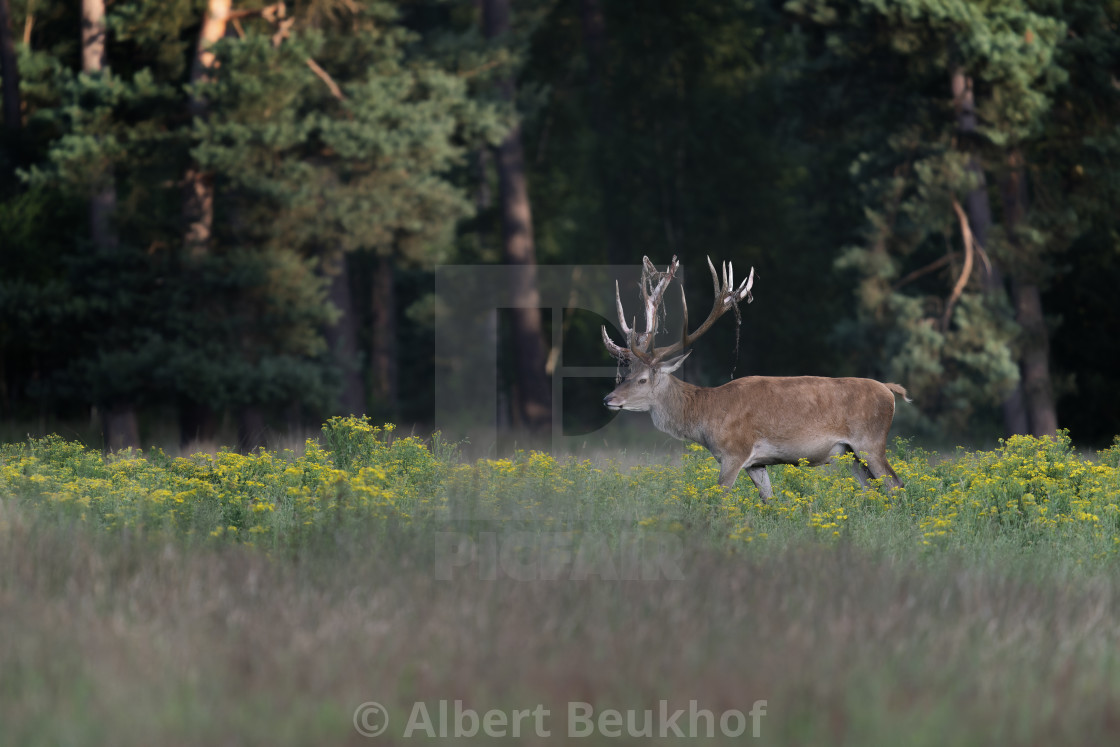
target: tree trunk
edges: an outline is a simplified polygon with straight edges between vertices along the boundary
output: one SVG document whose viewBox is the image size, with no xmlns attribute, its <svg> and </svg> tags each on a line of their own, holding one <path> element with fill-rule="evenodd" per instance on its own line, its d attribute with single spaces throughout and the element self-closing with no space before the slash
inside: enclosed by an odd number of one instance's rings
<svg viewBox="0 0 1120 747">
<path fill-rule="evenodd" d="M 9 0 L 0 0 L 0 75 L 2 75 L 2 110 L 6 129 L 11 132 L 18 132 L 21 127 L 21 100 L 19 87 L 20 79 L 16 54 L 10 27 L 11 12 Z"/>
<path fill-rule="evenodd" d="M 1049 340 L 1042 307 L 1040 288 L 1036 283 L 1012 282 L 1016 311 L 1016 319 L 1022 329 L 1024 337 L 1020 363 L 1022 385 L 1031 432 L 1034 436 L 1054 436 L 1057 432 L 1058 424 L 1049 365 Z"/>
<path fill-rule="evenodd" d="M 334 265 L 328 268 L 331 280 L 329 288 L 329 300 L 340 312 L 339 320 L 326 328 L 324 336 L 330 349 L 336 358 L 342 374 L 342 390 L 339 403 L 342 414 L 359 415 L 365 412 L 365 395 L 359 358 L 358 325 L 352 298 L 350 260 L 348 254 L 340 253 Z"/>
<path fill-rule="evenodd" d="M 138 421 L 135 408 L 131 402 L 119 402 L 108 405 L 102 413 L 102 421 L 104 448 L 112 453 L 129 447 L 138 448 L 140 443 L 139 438 Z"/>
<path fill-rule="evenodd" d="M 184 244 L 187 258 L 191 260 L 199 260 L 208 256 L 212 232 L 213 214 L 213 195 L 214 191 L 212 175 L 204 171 L 193 163 L 188 166 L 184 177 L 183 200 L 183 214 L 185 225 Z"/>
<path fill-rule="evenodd" d="M 987 237 L 992 224 L 991 209 L 986 180 L 982 167 L 975 156 L 970 156 L 968 168 L 977 178 L 977 186 L 966 196 L 965 207 L 974 239 L 981 248 L 987 248 Z M 972 80 L 960 69 L 956 69 L 951 80 L 951 87 L 958 118 L 958 131 L 966 144 L 974 135 L 978 121 L 976 116 Z M 1022 385 L 1020 381 L 1001 404 L 1005 435 L 1029 433 L 1029 424 Z M 983 276 L 983 286 L 986 293 L 995 295 L 1006 293 L 1003 275 L 997 263 L 991 259 Z"/>
<path fill-rule="evenodd" d="M 375 407 L 387 417 L 394 417 L 397 413 L 398 380 L 397 373 L 397 322 L 395 310 L 396 301 L 393 263 L 390 258 L 378 256 L 375 263 L 371 295 L 373 336 L 371 354 L 372 393 Z"/>
<path fill-rule="evenodd" d="M 475 165 L 478 182 L 475 197 L 476 210 L 480 213 L 490 209 L 492 205 L 492 195 L 490 185 L 488 180 L 490 163 L 492 159 L 490 150 L 484 147 L 477 152 L 475 159 Z M 481 229 L 479 239 L 483 238 Z"/>
<path fill-rule="evenodd" d="M 489 182 L 489 165 L 493 156 L 487 147 L 477 151 L 476 162 L 478 180 L 475 202 L 479 214 L 492 208 L 492 195 Z M 500 381 L 496 383 L 497 389 L 496 404 L 497 408 L 496 423 L 499 429 L 508 430 L 512 425 L 512 416 L 510 402 L 506 388 Z M 499 320 L 497 311 L 487 317 L 482 343 L 483 349 L 495 351 L 499 350 Z M 480 222 L 476 227 L 480 246 L 485 245 L 486 239 L 484 228 Z"/>
<path fill-rule="evenodd" d="M 588 82 L 592 91 L 592 114 L 597 129 L 601 127 L 604 111 L 603 89 L 605 71 L 606 37 L 605 21 L 600 0 L 580 0 L 581 29 L 588 63 Z"/>
<path fill-rule="evenodd" d="M 580 16 L 582 33 L 588 68 L 588 85 L 592 124 L 596 137 L 597 160 L 606 244 L 606 258 L 609 264 L 624 264 L 626 256 L 626 236 L 621 227 L 620 205 L 611 162 L 611 135 L 613 130 L 606 88 L 606 29 L 601 0 L 580 0 Z"/>
<path fill-rule="evenodd" d="M 212 231 L 214 190 L 212 176 L 203 170 L 196 164 L 192 163 L 185 174 L 183 196 L 183 214 L 185 225 L 185 247 L 188 258 L 197 259 L 207 256 Z M 225 35 L 231 4 L 230 0 L 209 0 L 191 65 L 190 83 L 194 85 L 209 79 L 209 71 L 214 62 L 214 55 L 209 49 Z M 204 117 L 206 113 L 205 100 L 193 95 L 189 102 L 189 112 L 192 117 Z"/>
<path fill-rule="evenodd" d="M 106 40 L 107 31 L 105 23 L 105 7 L 104 0 L 82 0 L 82 53 L 83 71 L 87 73 L 98 72 L 106 68 Z"/>
<path fill-rule="evenodd" d="M 263 410 L 257 405 L 249 405 L 240 409 L 237 414 L 238 430 L 238 450 L 242 453 L 248 453 L 266 445 L 266 435 L 267 427 Z"/>
<path fill-rule="evenodd" d="M 1020 360 L 1020 368 L 1023 396 L 1030 433 L 1037 436 L 1055 435 L 1057 431 L 1057 416 L 1049 365 L 1049 339 L 1041 302 L 1041 292 L 1038 284 L 1028 277 L 1017 276 L 1012 279 L 1012 293 L 1016 314 L 1016 320 L 1022 331 L 1022 350 Z M 1016 249 L 1020 248 L 1017 232 L 1019 225 L 1025 220 L 1029 197 L 1027 191 L 1024 157 L 1020 151 L 1014 149 L 1008 156 L 1009 169 L 1001 183 L 1001 193 L 1004 206 L 1004 223 L 1009 242 Z"/>
<path fill-rule="evenodd" d="M 1031 432 L 1030 423 L 1024 391 L 1021 372 L 1020 380 L 1001 404 L 1003 415 L 1005 435 L 1026 434 Z"/>
<path fill-rule="evenodd" d="M 184 397 L 179 404 L 179 426 L 180 448 L 182 453 L 187 454 L 202 449 L 211 449 L 215 447 L 219 422 L 218 415 L 211 407 Z"/>
<path fill-rule="evenodd" d="M 117 196 L 113 171 L 110 166 L 100 177 L 89 206 L 91 233 L 94 245 L 99 252 L 110 252 L 118 246 L 118 237 L 111 222 L 117 205 Z M 105 9 L 104 0 L 82 0 L 82 57 L 83 71 L 92 77 L 107 71 Z"/>
<path fill-rule="evenodd" d="M 499 198 L 502 216 L 503 260 L 514 269 L 513 286 L 514 307 L 511 311 L 516 375 L 515 408 L 523 424 L 533 431 L 539 431 L 551 425 L 551 389 L 545 369 L 546 359 L 536 274 L 536 263 L 531 210 L 521 138 L 520 124 L 516 124 L 496 150 L 496 164 L 499 180 Z M 486 37 L 492 39 L 505 34 L 509 29 L 509 0 L 483 0 L 483 24 Z M 500 83 L 503 97 L 510 102 L 514 101 L 515 88 L 513 78 L 508 77 Z"/>
<path fill-rule="evenodd" d="M 95 251 L 103 255 L 113 253 L 118 247 L 118 235 L 112 222 L 117 204 L 117 194 L 111 165 L 99 176 L 89 203 L 89 215 L 90 231 Z M 92 77 L 108 73 L 106 50 L 107 28 L 105 22 L 105 0 L 82 0 L 81 44 L 83 72 Z M 138 420 L 134 401 L 124 395 L 101 407 L 103 436 L 106 449 L 113 451 L 128 447 L 139 447 Z"/>
<path fill-rule="evenodd" d="M 212 231 L 214 194 L 213 177 L 196 164 L 191 162 L 184 175 L 182 198 L 182 212 L 184 228 L 184 253 L 189 263 L 196 264 L 209 254 Z M 209 0 L 191 63 L 190 82 L 196 84 L 208 79 L 208 71 L 215 59 L 210 47 L 225 35 L 231 4 L 230 0 Z M 181 447 L 187 449 L 196 443 L 212 444 L 216 437 L 219 417 L 210 404 L 183 397 L 179 406 Z M 193 95 L 188 103 L 188 111 L 191 117 L 204 117 L 206 113 L 205 101 Z M 251 425 L 243 429 L 238 430 L 252 430 Z"/>
</svg>

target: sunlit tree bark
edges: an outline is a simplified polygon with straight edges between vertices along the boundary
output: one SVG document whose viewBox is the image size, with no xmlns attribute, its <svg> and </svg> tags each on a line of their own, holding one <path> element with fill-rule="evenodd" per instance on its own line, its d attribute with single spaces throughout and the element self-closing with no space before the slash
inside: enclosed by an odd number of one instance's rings
<svg viewBox="0 0 1120 747">
<path fill-rule="evenodd" d="M 185 244 L 189 256 L 199 257 L 207 255 L 212 231 L 214 190 L 212 176 L 195 164 L 190 164 L 184 182 L 184 205 L 183 210 L 186 227 Z M 231 0 L 209 0 L 191 66 L 190 81 L 192 85 L 206 81 L 214 61 L 214 55 L 210 48 L 225 35 L 231 7 Z M 204 116 L 206 112 L 205 102 L 197 96 L 192 96 L 189 106 L 190 114 L 194 117 Z"/>
<path fill-rule="evenodd" d="M 193 161 L 187 168 L 183 182 L 184 251 L 188 259 L 196 261 L 206 257 L 210 250 L 214 211 L 214 189 L 213 176 Z M 206 81 L 214 61 L 212 46 L 225 35 L 231 8 L 231 0 L 209 0 L 191 63 L 190 82 L 196 84 Z M 211 404 L 184 398 L 180 403 L 180 443 L 185 449 L 198 442 L 211 442 L 215 439 L 219 419 Z M 205 101 L 193 94 L 188 106 L 191 117 L 203 117 L 206 113 Z M 245 447 L 249 433 L 260 429 L 242 423 L 239 427 L 239 440 Z"/>
<path fill-rule="evenodd" d="M 112 166 L 108 166 L 98 177 L 89 204 L 90 229 L 95 251 L 105 255 L 112 252 L 118 247 L 118 235 L 112 223 L 117 204 L 117 194 Z M 82 0 L 82 69 L 88 76 L 109 75 L 106 52 L 107 32 L 104 0 Z M 106 448 L 114 451 L 128 447 L 139 448 L 139 429 L 135 403 L 124 396 L 102 404 L 102 430 Z"/>
</svg>

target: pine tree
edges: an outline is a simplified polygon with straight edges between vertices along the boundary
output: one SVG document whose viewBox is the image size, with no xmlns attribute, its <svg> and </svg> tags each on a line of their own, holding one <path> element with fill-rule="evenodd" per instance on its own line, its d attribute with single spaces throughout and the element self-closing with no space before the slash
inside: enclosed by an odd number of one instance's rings
<svg viewBox="0 0 1120 747">
<path fill-rule="evenodd" d="M 851 75 L 856 93 L 835 103 L 852 114 L 878 142 L 855 140 L 856 160 L 851 169 L 858 177 L 870 220 L 865 243 L 845 250 L 840 267 L 858 270 L 865 336 L 880 341 L 886 376 L 904 380 L 935 417 L 961 428 L 976 409 L 1006 401 L 1022 378 L 1031 432 L 1050 433 L 1056 428 L 1039 294 L 1051 257 L 1068 246 L 1068 231 L 1052 222 L 1049 231 L 1040 227 L 1050 219 L 1026 208 L 1024 194 L 1008 184 L 1024 177 L 1024 161 L 1043 136 L 1056 92 L 1066 76 L 1056 57 L 1065 29 L 1062 19 L 1012 0 L 982 4 L 935 4 L 914 0 L 887 6 L 877 3 L 791 2 L 786 8 L 818 25 L 822 44 L 818 63 L 834 86 L 842 75 Z M 985 183 L 1005 186 L 999 219 L 985 236 Z M 969 241 L 952 208 L 959 198 L 969 206 L 974 231 L 983 236 L 971 265 Z M 958 127 L 944 103 L 944 81 L 956 80 Z M 974 96 L 975 127 L 962 107 L 966 95 Z M 987 286 L 978 273 L 963 270 L 986 266 Z M 1008 290 L 992 280 L 1003 274 L 1011 284 Z"/>
<path fill-rule="evenodd" d="M 474 97 L 467 80 L 402 25 L 394 5 L 380 3 L 298 6 L 299 14 L 287 17 L 281 5 L 230 8 L 225 34 L 197 45 L 186 40 L 202 20 L 191 4 L 128 0 L 111 5 L 106 19 L 112 75 L 83 76 L 44 49 L 35 59 L 33 115 L 46 148 L 25 173 L 32 190 L 74 200 L 95 191 L 104 173 L 116 173 L 119 246 L 112 256 L 74 252 L 83 239 L 55 259 L 67 301 L 42 323 L 60 326 L 71 352 L 43 371 L 44 394 L 57 402 L 106 401 L 127 397 L 148 407 L 186 401 L 204 404 L 212 413 L 245 412 L 245 446 L 258 439 L 271 413 L 303 411 L 315 419 L 332 410 L 342 374 L 323 336 L 340 312 L 328 301 L 329 267 L 342 253 L 371 252 L 396 273 L 401 266 L 430 267 L 453 243 L 456 222 L 473 209 L 461 186 L 451 180 L 467 152 L 504 131 L 497 108 Z M 203 174 L 209 209 L 194 211 L 184 227 L 182 185 Z M 192 73 L 191 48 L 213 57 Z M 206 225 L 206 236 L 186 229 Z"/>
</svg>

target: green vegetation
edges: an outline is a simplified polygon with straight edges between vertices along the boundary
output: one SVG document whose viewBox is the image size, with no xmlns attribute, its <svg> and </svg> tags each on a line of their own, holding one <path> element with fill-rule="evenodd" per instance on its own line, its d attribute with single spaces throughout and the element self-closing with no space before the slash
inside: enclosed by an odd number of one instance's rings
<svg viewBox="0 0 1120 747">
<path fill-rule="evenodd" d="M 649 464 L 627 468 L 533 452 L 463 464 L 437 436 L 431 446 L 414 436 L 395 438 L 393 426 L 373 427 L 367 418 L 334 418 L 323 427 L 323 445 L 309 439 L 302 454 L 261 450 L 246 455 L 228 451 L 170 459 L 157 449 L 146 455 L 129 450 L 106 456 L 55 436 L 4 446 L 0 452 L 0 487 L 37 516 L 104 531 L 183 541 L 189 545 L 242 544 L 273 551 L 297 550 L 324 531 L 352 530 L 383 537 L 404 527 L 428 531 L 458 521 L 496 521 L 554 532 L 569 524 L 586 531 L 633 529 L 698 535 L 714 548 L 735 551 L 750 543 L 786 545 L 805 540 L 852 543 L 864 550 L 902 556 L 949 552 L 975 558 L 995 553 L 1101 565 L 1120 554 L 1120 444 L 1089 460 L 1075 454 L 1066 435 L 1052 440 L 1016 435 L 993 451 L 965 452 L 944 458 L 899 444 L 891 460 L 907 487 L 891 493 L 877 484 L 865 491 L 847 470 L 850 454 L 832 468 L 771 467 L 775 499 L 765 504 L 747 479 L 726 494 L 717 485 L 718 465 L 702 446 L 688 445 L 678 465 Z"/>
<path fill-rule="evenodd" d="M 938 457 L 900 444 L 890 459 L 908 486 L 891 494 L 861 489 L 843 466 L 772 468 L 775 499 L 764 506 L 746 480 L 727 495 L 714 487 L 717 471 L 706 451 L 685 449 L 678 464 L 619 465 L 603 460 L 558 460 L 541 452 L 464 464 L 449 447 L 350 418 L 331 420 L 302 453 L 200 454 L 184 459 L 126 451 L 107 457 L 56 437 L 6 445 L 0 452 L 0 669 L 4 673 L 0 733 L 5 744 L 365 743 L 351 725 L 354 708 L 374 699 L 394 715 L 389 736 L 401 737 L 413 701 L 461 700 L 476 710 L 546 707 L 552 711 L 553 742 L 563 742 L 566 702 L 586 701 L 601 709 L 687 708 L 691 699 L 718 713 L 767 700 L 761 744 L 907 744 L 1102 743 L 1116 736 L 1120 594 L 1116 576 L 1120 539 L 1120 444 L 1090 460 L 1073 452 L 1067 439 L 1013 438 L 996 449 Z"/>
</svg>

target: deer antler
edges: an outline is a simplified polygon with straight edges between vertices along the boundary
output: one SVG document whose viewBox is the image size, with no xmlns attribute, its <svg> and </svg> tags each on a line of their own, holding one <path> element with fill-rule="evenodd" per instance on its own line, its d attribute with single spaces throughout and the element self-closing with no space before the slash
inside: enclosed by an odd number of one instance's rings
<svg viewBox="0 0 1120 747">
<path fill-rule="evenodd" d="M 655 351 L 657 358 L 664 358 L 684 350 L 707 331 L 719 317 L 745 299 L 750 303 L 754 300 L 751 292 L 755 277 L 753 266 L 747 277 L 737 288 L 734 283 L 733 265 L 729 262 L 722 263 L 722 283 L 709 256 L 708 263 L 712 276 L 715 299 L 713 307 L 705 321 L 692 333 L 688 333 L 688 311 L 683 282 L 681 287 L 683 318 L 681 341 L 670 346 L 659 348 Z"/>
<path fill-rule="evenodd" d="M 640 285 L 642 293 L 645 317 L 645 331 L 640 332 L 636 330 L 636 319 L 627 324 L 621 300 L 619 287 L 616 280 L 616 304 L 620 328 L 626 336 L 627 347 L 618 346 L 610 339 L 604 324 L 601 328 L 604 343 L 608 350 L 619 359 L 626 360 L 636 357 L 649 365 L 653 363 L 655 357 L 652 352 L 653 344 L 657 329 L 657 318 L 662 299 L 665 291 L 675 276 L 679 266 L 679 260 L 674 256 L 667 270 L 663 273 L 659 272 L 648 257 L 643 257 L 643 273 Z"/>
<path fill-rule="evenodd" d="M 604 344 L 611 353 L 620 359 L 627 360 L 635 357 L 650 366 L 686 348 L 707 331 L 717 319 L 744 299 L 749 303 L 754 300 L 750 293 L 755 277 L 753 266 L 746 280 L 735 286 L 733 268 L 729 261 L 722 264 L 722 281 L 709 256 L 708 263 L 712 275 L 715 298 L 713 307 L 706 320 L 692 333 L 688 333 L 688 313 L 683 284 L 681 288 L 684 319 L 680 341 L 669 346 L 654 348 L 653 343 L 657 330 L 657 316 L 664 292 L 676 274 L 680 262 L 674 257 L 666 272 L 660 273 L 648 258 L 643 257 L 644 270 L 641 283 L 645 316 L 645 332 L 636 331 L 636 319 L 627 325 L 618 286 L 616 281 L 616 304 L 620 326 L 627 339 L 627 348 L 617 345 L 610 339 L 604 324 L 602 331 Z"/>
</svg>

